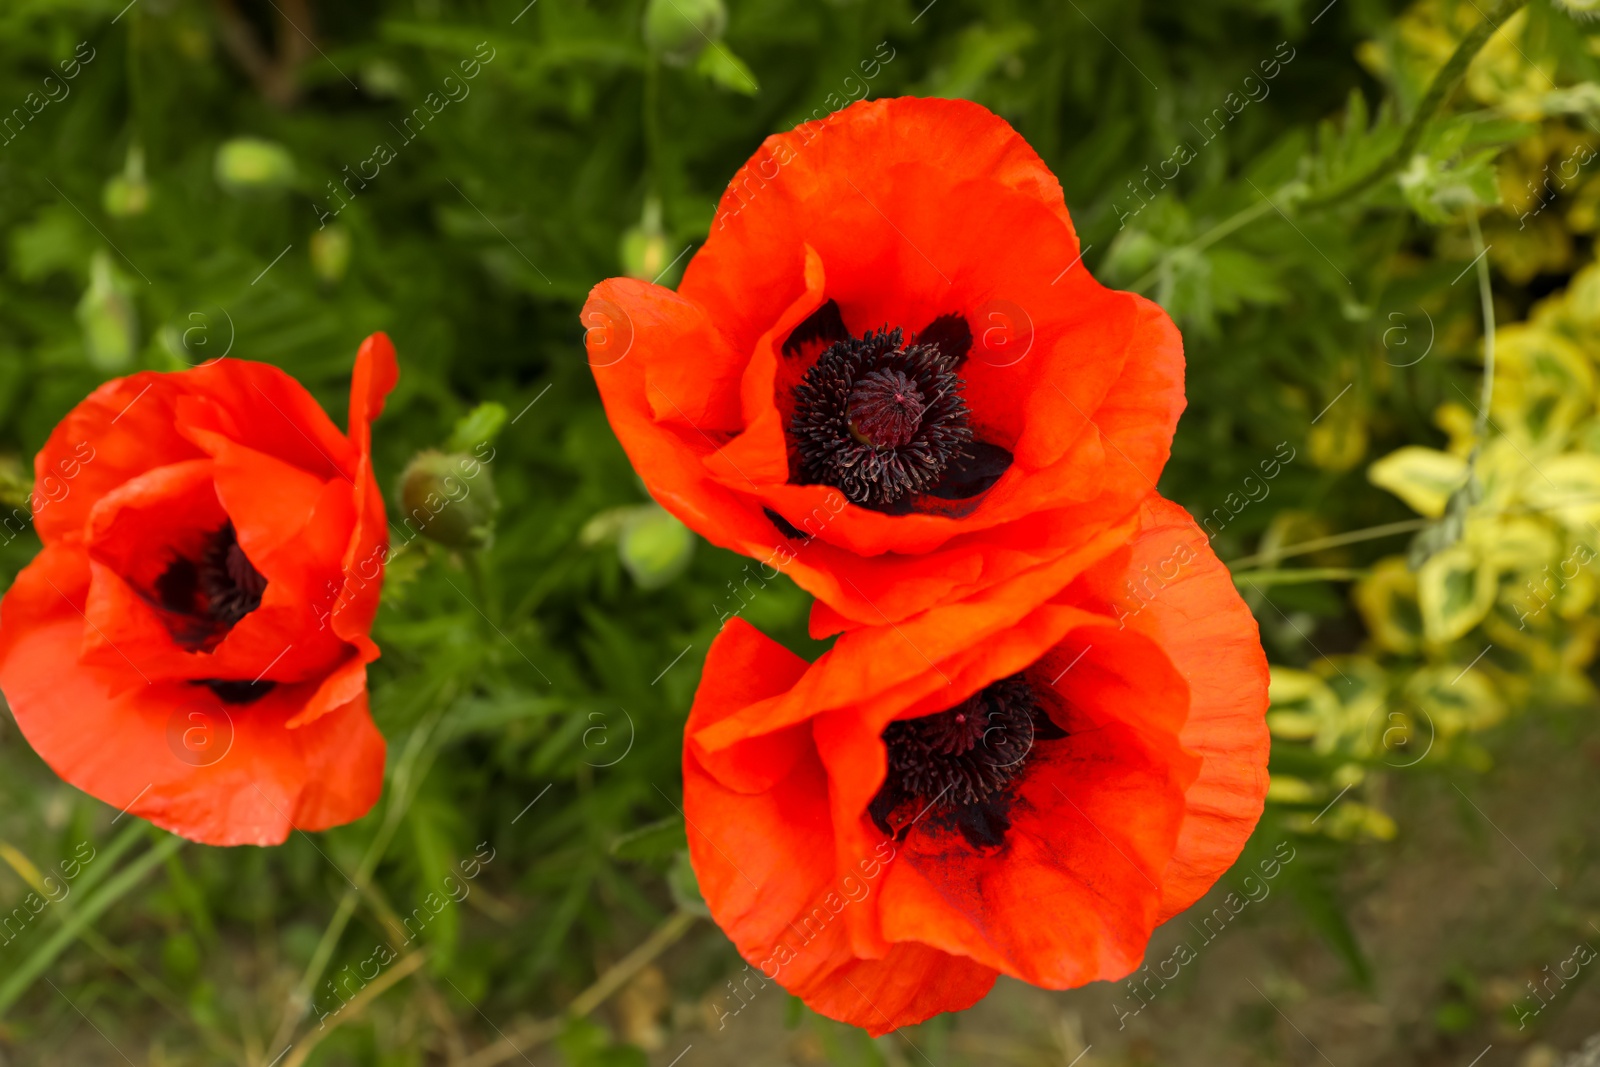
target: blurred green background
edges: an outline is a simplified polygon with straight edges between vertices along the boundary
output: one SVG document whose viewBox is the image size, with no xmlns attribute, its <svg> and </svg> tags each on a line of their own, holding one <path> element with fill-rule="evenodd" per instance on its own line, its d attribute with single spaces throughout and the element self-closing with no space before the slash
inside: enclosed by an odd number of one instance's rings
<svg viewBox="0 0 1600 1067">
<path fill-rule="evenodd" d="M 0 1063 L 35 1064 L 992 1064 L 1556 1064 L 1600 1026 L 1600 997 L 1580 945 L 1600 945 L 1600 736 L 1593 717 L 1600 475 L 1600 269 L 1592 266 L 1600 187 L 1600 27 L 1578 1 L 1074 0 L 494 0 L 5 0 L 0 28 L 0 498 L 25 511 L 32 457 L 56 421 L 99 382 L 138 368 L 177 370 L 224 354 L 282 365 L 340 414 L 356 344 L 383 328 L 399 347 L 402 380 L 375 432 L 386 493 L 418 450 L 494 436 L 498 516 L 481 553 L 416 542 L 391 564 L 377 630 L 372 707 L 392 751 L 384 800 L 360 823 L 269 850 L 184 845 L 62 785 L 7 722 L 0 730 L 0 913 L 17 907 L 43 873 L 92 853 L 71 893 L 0 945 Z M 978 1009 L 876 1041 L 812 1015 L 777 989 L 740 992 L 737 955 L 696 909 L 678 810 L 680 729 L 718 619 L 734 610 L 810 657 L 804 594 L 782 580 L 735 600 L 747 561 L 699 542 L 649 502 L 607 426 L 584 357 L 577 311 L 593 283 L 622 272 L 672 285 L 707 232 L 720 190 L 765 135 L 861 98 L 908 94 L 972 98 L 1012 121 L 1059 175 L 1095 275 L 1160 299 L 1185 330 L 1189 403 L 1161 489 L 1200 518 L 1260 621 L 1274 670 L 1272 802 L 1244 862 L 1294 856 L 1213 942 L 1194 926 L 1238 881 L 1156 934 L 1151 967 L 1197 949 L 1166 985 L 1047 993 L 1004 981 Z M 349 979 L 420 905 L 432 918 L 370 984 Z M 0 534 L 0 583 L 38 549 L 19 521 Z M 1464 39 L 1475 57 L 1454 93 L 1429 94 L 1441 70 Z M 432 908 L 446 877 L 472 869 L 464 896 Z M 1496 338 L 1493 391 L 1485 390 L 1484 338 Z"/>
</svg>

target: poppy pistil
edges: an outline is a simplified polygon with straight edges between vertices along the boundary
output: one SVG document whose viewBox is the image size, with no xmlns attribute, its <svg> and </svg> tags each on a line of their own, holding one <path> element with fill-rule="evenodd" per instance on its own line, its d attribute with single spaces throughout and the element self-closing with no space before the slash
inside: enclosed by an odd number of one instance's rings
<svg viewBox="0 0 1600 1067">
<path fill-rule="evenodd" d="M 1038 742 L 1067 736 L 1040 708 L 1031 686 L 1020 674 L 996 681 L 950 709 L 930 715 L 891 722 L 881 735 L 887 749 L 887 773 L 884 783 L 869 805 L 869 814 L 880 830 L 901 838 L 926 814 L 933 825 L 958 828 L 975 848 L 1002 844 L 1015 781 L 1024 773 Z"/>
<path fill-rule="evenodd" d="M 172 636 L 182 647 L 208 649 L 218 643 L 240 620 L 260 606 L 267 582 L 240 547 L 232 522 L 228 522 L 209 536 L 197 560 L 177 555 L 156 581 L 153 599 L 168 613 L 166 620 Z"/>
<path fill-rule="evenodd" d="M 904 344 L 901 329 L 870 331 L 864 337 L 837 341 L 824 350 L 794 390 L 795 408 L 789 431 L 799 456 L 799 483 L 838 486 L 851 502 L 870 507 L 890 507 L 912 494 L 931 490 L 973 437 L 968 410 L 961 391 L 965 383 L 954 371 L 955 362 L 938 344 Z"/>
</svg>

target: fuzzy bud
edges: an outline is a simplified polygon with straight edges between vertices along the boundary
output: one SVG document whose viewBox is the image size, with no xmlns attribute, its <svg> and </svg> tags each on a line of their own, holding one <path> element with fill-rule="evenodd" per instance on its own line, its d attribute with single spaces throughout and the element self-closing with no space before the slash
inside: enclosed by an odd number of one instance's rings
<svg viewBox="0 0 1600 1067">
<path fill-rule="evenodd" d="M 694 61 L 708 45 L 720 39 L 726 27 L 727 12 L 722 0 L 650 0 L 645 11 L 644 38 L 651 51 L 670 65 L 684 66 Z"/>
<path fill-rule="evenodd" d="M 618 547 L 619 559 L 641 589 L 654 590 L 667 585 L 686 569 L 693 555 L 695 537 L 681 522 L 657 505 L 651 504 L 636 509 L 620 533 Z"/>
<path fill-rule="evenodd" d="M 284 147 L 274 142 L 256 138 L 242 137 L 224 142 L 217 150 L 214 167 L 216 179 L 225 189 L 236 194 L 277 191 L 292 186 L 296 176 L 296 168 L 292 157 Z"/>
<path fill-rule="evenodd" d="M 320 282 L 330 287 L 338 284 L 346 274 L 351 259 L 352 241 L 350 231 L 336 222 L 312 234 L 310 241 L 310 259 L 313 270 Z"/>
<path fill-rule="evenodd" d="M 399 492 L 401 513 L 398 519 L 400 526 L 410 534 L 418 533 L 447 547 L 459 549 L 483 549 L 492 542 L 497 501 L 488 465 L 469 454 L 429 450 L 417 453 L 402 475 Z"/>
<path fill-rule="evenodd" d="M 116 273 L 108 252 L 99 249 L 91 259 L 91 283 L 77 305 L 76 314 L 83 336 L 88 362 L 98 371 L 109 374 L 121 372 L 132 363 L 138 343 L 138 317 L 128 283 Z"/>
</svg>

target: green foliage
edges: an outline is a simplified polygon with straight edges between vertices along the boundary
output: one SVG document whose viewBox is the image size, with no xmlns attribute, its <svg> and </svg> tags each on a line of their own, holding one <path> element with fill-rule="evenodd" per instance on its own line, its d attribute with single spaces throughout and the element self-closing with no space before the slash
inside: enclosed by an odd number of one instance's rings
<svg viewBox="0 0 1600 1067">
<path fill-rule="evenodd" d="M 280 364 L 340 413 L 355 346 L 377 328 L 394 337 L 403 375 L 376 430 L 377 467 L 389 501 L 418 452 L 493 449 L 493 540 L 481 515 L 447 546 L 399 534 L 377 625 L 372 708 L 392 748 L 386 797 L 366 820 L 272 850 L 205 850 L 135 826 L 58 782 L 11 730 L 0 741 L 0 837 L 43 870 L 85 840 L 100 850 L 65 907 L 40 917 L 0 976 L 3 1039 L 89 1062 L 69 1037 L 73 1008 L 39 979 L 94 1002 L 121 1047 L 178 1049 L 183 1062 L 265 1062 L 320 1030 L 280 1026 L 303 982 L 326 1010 L 326 979 L 369 958 L 376 941 L 428 953 L 426 963 L 361 1012 L 346 1007 L 310 1063 L 403 1064 L 462 1034 L 478 1048 L 525 1016 L 552 1018 L 675 911 L 699 909 L 678 804 L 681 730 L 711 636 L 736 611 L 810 658 L 805 597 L 783 580 L 752 590 L 746 561 L 702 544 L 644 496 L 607 424 L 584 359 L 578 309 L 592 284 L 620 272 L 672 284 L 708 230 L 722 187 L 766 135 L 867 93 L 966 96 L 999 111 L 1059 175 L 1093 273 L 1161 301 L 1185 329 L 1189 403 L 1161 489 L 1191 509 L 1240 576 L 1274 664 L 1274 799 L 1262 835 L 1294 835 L 1308 851 L 1286 883 L 1316 928 L 1363 984 L 1374 976 L 1341 900 L 1338 839 L 1394 835 L 1375 783 L 1409 765 L 1421 707 L 1454 732 L 1453 758 L 1478 767 L 1486 751 L 1469 738 L 1500 719 L 1517 679 L 1554 678 L 1582 690 L 1582 607 L 1549 612 L 1536 645 L 1511 644 L 1452 687 L 1520 579 L 1556 555 L 1488 559 L 1471 530 L 1486 505 L 1464 491 L 1469 435 L 1446 407 L 1479 396 L 1482 322 L 1464 219 L 1482 214 L 1507 322 L 1571 282 L 1573 294 L 1495 413 L 1538 458 L 1596 454 L 1600 424 L 1569 410 L 1594 349 L 1563 355 L 1597 316 L 1570 236 L 1593 226 L 1600 185 L 1584 170 L 1532 221 L 1523 179 L 1591 135 L 1597 108 L 1595 29 L 1541 3 L 1489 41 L 1455 98 L 1419 112 L 1434 75 L 1475 20 L 1467 4 L 1376 0 L 1212 0 L 1190 4 L 960 0 L 886 2 L 554 0 L 203 3 L 197 0 L 11 0 L 0 11 L 0 153 L 0 501 L 21 504 L 31 458 L 64 412 L 107 378 L 137 369 L 178 370 L 224 356 Z M 569 1064 L 642 1064 L 645 1028 L 567 1020 L 548 1032 Z M 702 923 L 673 962 L 673 999 L 689 1010 L 737 967 L 732 949 Z M 1456 523 L 1418 574 L 1391 556 L 1414 510 Z M 864 1035 L 817 1029 L 834 1063 L 882 1061 Z M 1490 447 L 1478 467 L 1490 500 L 1510 500 L 1518 474 Z M 11 523 L 0 546 L 0 579 L 8 582 L 39 546 Z M 1229 504 L 1274 455 L 1271 504 Z M 1594 469 L 1567 461 L 1550 472 L 1569 487 L 1600 484 Z M 1397 525 L 1386 537 L 1299 550 L 1334 534 Z M 1542 501 L 1570 526 L 1590 515 L 1561 494 Z M 27 892 L 10 866 L 0 871 L 0 901 Z M 1302 565 L 1314 573 L 1274 585 L 1265 572 Z M 1434 1021 L 1451 1033 L 1471 1021 L 1449 1006 Z M 1411 718 L 1386 718 L 1399 692 Z"/>
</svg>

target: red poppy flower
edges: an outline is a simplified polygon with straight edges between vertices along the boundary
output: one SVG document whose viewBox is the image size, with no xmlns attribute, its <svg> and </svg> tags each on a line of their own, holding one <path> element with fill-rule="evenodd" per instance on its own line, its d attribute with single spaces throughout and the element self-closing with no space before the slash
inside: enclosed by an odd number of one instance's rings
<svg viewBox="0 0 1600 1067">
<path fill-rule="evenodd" d="M 178 373 L 140 373 L 100 386 L 59 424 L 35 460 L 34 521 L 44 549 L 20 574 L 0 605 L 0 688 L 29 744 L 67 781 L 105 802 L 194 840 L 210 844 L 278 844 L 295 828 L 314 831 L 364 815 L 381 792 L 385 745 L 366 708 L 365 667 L 380 654 L 370 637 L 388 544 L 384 508 L 371 463 L 370 426 L 398 377 L 393 347 L 385 334 L 364 341 L 356 359 L 346 437 L 295 379 L 273 366 L 227 359 Z"/>
<path fill-rule="evenodd" d="M 897 626 L 852 630 L 810 665 L 736 618 L 713 643 L 687 728 L 684 802 L 693 864 L 711 913 L 751 965 L 822 1013 L 880 1034 L 977 1001 L 1001 972 L 1050 989 L 1121 977 L 1136 968 L 1153 929 L 1197 900 L 1233 862 L 1258 820 L 1267 786 L 1266 665 L 1253 619 L 1199 529 L 1180 507 L 1153 497 L 1141 509 L 1138 535 L 1039 606 L 1006 594 L 1032 576 L 1015 577 L 988 596 L 926 612 Z"/>
<path fill-rule="evenodd" d="M 827 606 L 813 620 L 818 633 L 894 621 L 1074 555 L 1083 565 L 1125 540 L 1140 500 L 1155 487 L 1183 403 L 1181 338 L 1163 310 L 1136 294 L 1106 290 L 1089 275 L 1059 185 L 1044 163 L 1002 119 L 970 102 L 903 98 L 867 102 L 769 139 L 735 177 L 677 292 L 635 280 L 614 278 L 595 287 L 583 312 L 589 356 L 612 427 L 655 499 L 706 538 L 784 570 Z"/>
</svg>

